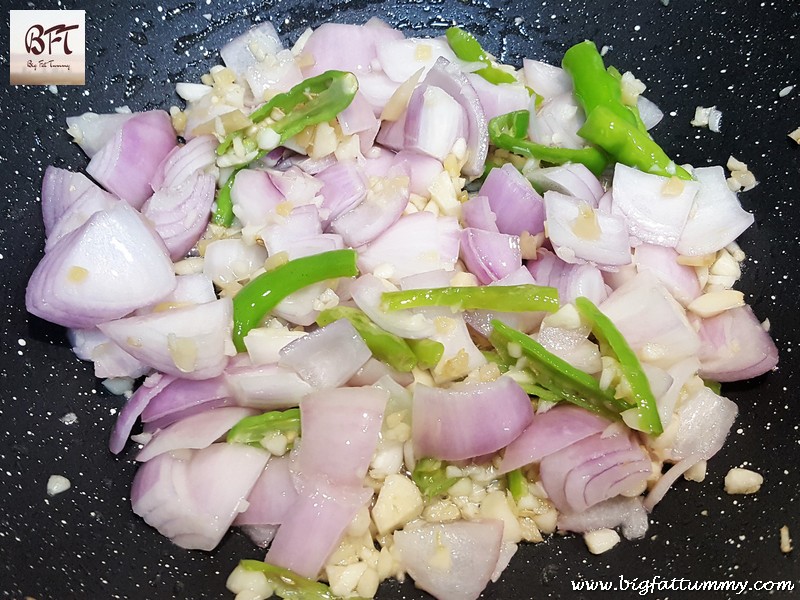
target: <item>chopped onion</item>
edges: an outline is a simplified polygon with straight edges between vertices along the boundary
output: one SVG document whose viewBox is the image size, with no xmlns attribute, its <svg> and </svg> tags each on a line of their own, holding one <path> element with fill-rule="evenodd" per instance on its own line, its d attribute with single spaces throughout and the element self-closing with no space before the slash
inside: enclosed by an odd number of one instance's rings
<svg viewBox="0 0 800 600">
<path fill-rule="evenodd" d="M 534 234 L 544 231 L 544 207 L 542 198 L 533 188 L 528 180 L 511 164 L 507 163 L 500 168 L 491 169 L 479 191 L 482 196 L 488 197 L 490 208 L 497 217 L 497 227 L 500 233 L 512 235 L 519 235 L 523 232 Z"/>
</svg>

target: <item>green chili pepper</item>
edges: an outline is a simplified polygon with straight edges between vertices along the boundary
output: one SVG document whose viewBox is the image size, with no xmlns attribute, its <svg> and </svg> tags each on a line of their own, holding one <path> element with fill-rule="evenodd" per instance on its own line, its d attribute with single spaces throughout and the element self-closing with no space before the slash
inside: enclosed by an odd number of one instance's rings
<svg viewBox="0 0 800 600">
<path fill-rule="evenodd" d="M 483 309 L 510 312 L 541 311 L 554 312 L 559 308 L 558 292 L 556 288 L 529 284 L 509 286 L 478 286 L 417 289 L 382 293 L 381 309 L 388 311 L 433 306 L 447 306 L 459 310 Z"/>
<path fill-rule="evenodd" d="M 584 165 L 597 175 L 602 173 L 608 162 L 603 152 L 593 147 L 577 149 L 553 147 L 525 140 L 530 114 L 527 110 L 522 110 L 500 115 L 489 121 L 488 130 L 491 143 L 495 146 L 526 157 L 535 158 L 544 162 L 556 165 L 568 163 L 580 163 Z"/>
<path fill-rule="evenodd" d="M 248 332 L 259 323 L 266 314 L 288 295 L 314 283 L 340 277 L 352 277 L 358 274 L 356 263 L 357 259 L 357 251 L 350 249 L 341 249 L 296 259 L 258 276 L 242 288 L 233 299 L 233 342 L 240 352 L 245 350 L 244 339 Z"/>
<path fill-rule="evenodd" d="M 424 339 L 407 339 L 406 341 L 414 353 L 416 357 L 419 367 L 425 369 L 432 369 L 439 363 L 444 353 L 444 347 L 442 343 L 431 339 L 422 338 Z"/>
<path fill-rule="evenodd" d="M 602 106 L 610 110 L 621 120 L 633 126 L 637 126 L 637 120 L 629 108 L 623 104 L 620 81 L 606 70 L 603 60 L 593 42 L 587 40 L 573 46 L 567 50 L 562 60 L 562 67 L 571 77 L 573 81 L 573 93 L 588 116 L 595 108 Z"/>
<path fill-rule="evenodd" d="M 425 497 L 430 498 L 443 494 L 460 479 L 446 476 L 446 465 L 443 461 L 432 458 L 423 458 L 417 462 L 412 474 L 412 479 Z"/>
<path fill-rule="evenodd" d="M 574 367 L 559 357 L 546 350 L 543 346 L 525 334 L 510 327 L 498 320 L 492 320 L 494 330 L 489 339 L 498 350 L 510 343 L 516 344 L 530 363 L 530 368 L 536 379 L 536 383 L 562 400 L 570 402 L 607 418 L 620 420 L 619 412 L 635 406 L 616 397 L 607 390 L 603 390 L 592 376 Z"/>
<path fill-rule="evenodd" d="M 335 595 L 330 587 L 320 582 L 303 577 L 288 569 L 270 564 L 262 561 L 246 559 L 239 562 L 239 567 L 245 570 L 262 573 L 273 589 L 275 594 L 284 600 L 344 600 L 339 596 Z M 366 600 L 362 598 L 353 597 L 348 600 Z"/>
<path fill-rule="evenodd" d="M 243 166 L 235 169 L 217 192 L 216 201 L 216 207 L 212 219 L 214 224 L 226 227 L 230 227 L 233 221 L 234 216 L 233 209 L 233 204 L 231 194 L 236 175 Z"/>
<path fill-rule="evenodd" d="M 580 297 L 575 300 L 575 305 L 578 311 L 591 325 L 592 333 L 601 345 L 601 352 L 615 358 L 618 362 L 631 391 L 632 398 L 635 403 L 638 417 L 638 429 L 647 433 L 657 435 L 663 432 L 656 401 L 647 378 L 637 357 L 621 333 L 607 316 L 600 311 L 598 307 L 587 298 Z"/>
<path fill-rule="evenodd" d="M 518 79 L 514 75 L 495 66 L 476 38 L 470 33 L 458 27 L 451 27 L 446 30 L 446 38 L 455 55 L 460 59 L 469 62 L 480 62 L 487 66 L 474 72 L 493 84 L 510 83 L 516 83 Z"/>
<path fill-rule="evenodd" d="M 511 471 L 506 474 L 506 479 L 507 487 L 515 501 L 518 501 L 528 492 L 527 481 L 520 468 Z"/>
<path fill-rule="evenodd" d="M 716 381 L 705 379 L 703 380 L 704 385 L 713 392 L 718 395 L 721 393 L 722 384 Z"/>
<path fill-rule="evenodd" d="M 261 441 L 268 435 L 272 433 L 292 434 L 296 437 L 300 432 L 300 408 L 292 408 L 281 411 L 272 411 L 243 418 L 229 431 L 226 440 L 229 443 L 247 444 L 262 448 Z"/>
<path fill-rule="evenodd" d="M 675 164 L 649 135 L 628 122 L 621 119 L 613 112 L 606 107 L 600 106 L 589 112 L 585 123 L 578 132 L 580 136 L 605 150 L 619 162 L 628 166 L 637 168 L 645 172 L 667 177 L 673 176 L 690 181 L 693 177 L 683 168 Z"/>
<path fill-rule="evenodd" d="M 343 318 L 348 320 L 354 327 L 375 357 L 388 364 L 394 369 L 401 372 L 410 372 L 417 364 L 417 357 L 409 345 L 404 339 L 381 328 L 369 319 L 367 315 L 357 308 L 338 306 L 334 308 L 323 310 L 316 319 L 317 325 L 324 326 Z"/>
</svg>

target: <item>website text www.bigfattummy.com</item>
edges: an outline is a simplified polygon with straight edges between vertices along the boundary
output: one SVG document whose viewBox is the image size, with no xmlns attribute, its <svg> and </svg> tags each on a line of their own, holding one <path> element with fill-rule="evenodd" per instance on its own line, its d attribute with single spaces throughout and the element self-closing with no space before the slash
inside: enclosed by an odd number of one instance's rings
<svg viewBox="0 0 800 600">
<path fill-rule="evenodd" d="M 635 592 L 642 596 L 648 595 L 653 593 L 671 591 L 701 591 L 705 592 L 718 591 L 739 595 L 746 594 L 750 592 L 791 592 L 795 590 L 795 582 L 788 580 L 781 581 L 759 580 L 742 580 L 738 581 L 730 580 L 694 580 L 683 578 L 663 578 L 657 575 L 649 579 L 630 578 L 620 575 L 617 580 L 571 580 L 572 591 L 604 591 L 615 592 L 624 591 Z"/>
</svg>

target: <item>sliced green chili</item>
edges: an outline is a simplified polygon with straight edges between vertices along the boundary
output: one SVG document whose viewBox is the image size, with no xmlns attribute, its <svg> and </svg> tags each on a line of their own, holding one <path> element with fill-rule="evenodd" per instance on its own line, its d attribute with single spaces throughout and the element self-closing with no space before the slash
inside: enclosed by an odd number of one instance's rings
<svg viewBox="0 0 800 600">
<path fill-rule="evenodd" d="M 422 339 L 407 339 L 406 341 L 414 353 L 416 357 L 419 367 L 425 369 L 432 369 L 439 363 L 444 353 L 444 347 L 442 343 L 431 339 L 424 338 Z"/>
<path fill-rule="evenodd" d="M 518 79 L 514 75 L 495 66 L 476 38 L 470 33 L 458 27 L 449 27 L 445 33 L 448 43 L 456 56 L 460 59 L 469 62 L 480 62 L 487 66 L 474 72 L 493 84 L 510 83 L 516 83 Z"/>
<path fill-rule="evenodd" d="M 561 400 L 570 402 L 607 418 L 620 420 L 619 412 L 633 407 L 634 405 L 615 397 L 609 391 L 601 389 L 596 379 L 548 351 L 540 344 L 527 335 L 508 326 L 498 320 L 492 320 L 494 330 L 489 339 L 497 349 L 510 343 L 516 344 L 529 362 L 529 367 L 536 379 L 536 384 L 555 395 Z"/>
<path fill-rule="evenodd" d="M 672 161 L 663 150 L 649 135 L 630 123 L 619 118 L 614 112 L 600 105 L 589 113 L 585 122 L 578 132 L 581 137 L 602 148 L 619 162 L 628 166 L 637 168 L 645 172 L 667 177 L 675 176 L 684 180 L 691 180 L 692 176 L 684 169 Z"/>
<path fill-rule="evenodd" d="M 446 306 L 461 310 L 483 309 L 510 312 L 541 311 L 554 312 L 560 307 L 557 288 L 527 284 L 510 286 L 477 286 L 418 289 L 382 293 L 381 307 L 387 311 L 434 306 Z"/>
<path fill-rule="evenodd" d="M 566 51 L 562 60 L 562 67 L 572 78 L 574 95 L 588 116 L 594 109 L 601 106 L 610 110 L 620 119 L 636 127 L 637 121 L 634 114 L 622 101 L 620 80 L 606 70 L 603 59 L 592 41 L 587 40 L 573 46 Z"/>
<path fill-rule="evenodd" d="M 412 479 L 425 497 L 430 498 L 443 494 L 451 487 L 458 482 L 459 478 L 446 476 L 446 465 L 443 461 L 432 458 L 421 458 L 417 463 L 412 473 Z"/>
<path fill-rule="evenodd" d="M 518 502 L 528 492 L 527 481 L 520 468 L 511 471 L 506 474 L 506 481 L 508 490 L 510 491 L 514 500 Z"/>
<path fill-rule="evenodd" d="M 290 261 L 253 279 L 239 291 L 233 299 L 233 328 L 232 337 L 237 350 L 245 352 L 244 338 L 251 329 L 257 326 L 266 314 L 288 295 L 317 282 L 340 277 L 352 277 L 358 275 L 356 251 L 351 249 L 341 249 L 300 258 Z"/>
<path fill-rule="evenodd" d="M 707 379 L 703 379 L 704 385 L 713 392 L 718 395 L 721 393 L 722 384 L 720 382 Z"/>
<path fill-rule="evenodd" d="M 598 307 L 587 298 L 580 297 L 575 300 L 575 305 L 578 311 L 591 325 L 592 333 L 601 345 L 601 352 L 616 359 L 630 388 L 632 398 L 635 403 L 639 429 L 647 433 L 657 435 L 663 432 L 656 401 L 647 378 L 638 359 L 624 337 L 609 318 L 600 311 Z"/>
<path fill-rule="evenodd" d="M 316 319 L 317 325 L 324 326 L 340 319 L 347 319 L 353 326 L 376 358 L 386 363 L 394 369 L 401 372 L 410 372 L 417 364 L 417 358 L 411 347 L 404 339 L 381 328 L 377 325 L 362 311 L 352 307 L 338 306 L 333 308 L 322 311 Z"/>
<path fill-rule="evenodd" d="M 216 199 L 216 207 L 212 219 L 214 224 L 226 227 L 230 227 L 234 219 L 233 204 L 231 194 L 236 175 L 243 166 L 234 170 L 217 192 Z"/>
<path fill-rule="evenodd" d="M 281 411 L 272 411 L 243 418 L 229 431 L 226 439 L 227 443 L 235 443 L 252 445 L 261 448 L 261 441 L 270 434 L 275 433 L 300 435 L 300 408 L 292 408 Z"/>
<path fill-rule="evenodd" d="M 320 582 L 303 577 L 288 569 L 257 560 L 246 559 L 239 561 L 239 567 L 248 571 L 262 573 L 273 590 L 275 594 L 284 600 L 344 600 L 339 596 L 335 595 L 330 587 Z M 362 598 L 353 597 L 348 600 L 366 600 Z"/>
<path fill-rule="evenodd" d="M 488 128 L 491 143 L 495 146 L 525 157 L 534 158 L 547 163 L 558 165 L 569 163 L 580 163 L 584 165 L 597 175 L 601 174 L 608 163 L 607 158 L 603 152 L 593 147 L 574 149 L 548 146 L 530 141 L 526 139 L 530 113 L 526 109 L 497 116 L 489 121 Z"/>
</svg>

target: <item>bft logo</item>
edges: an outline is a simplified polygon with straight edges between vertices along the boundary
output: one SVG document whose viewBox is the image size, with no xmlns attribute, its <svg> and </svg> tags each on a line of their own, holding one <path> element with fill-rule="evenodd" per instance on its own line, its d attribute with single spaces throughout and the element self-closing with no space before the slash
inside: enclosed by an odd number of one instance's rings
<svg viewBox="0 0 800 600">
<path fill-rule="evenodd" d="M 11 10 L 10 15 L 10 84 L 15 85 L 83 85 L 85 81 L 85 11 L 61 10 Z"/>
<path fill-rule="evenodd" d="M 61 44 L 63 50 L 63 54 L 68 55 L 73 53 L 69 46 L 69 31 L 80 28 L 77 24 L 73 25 L 59 24 L 46 29 L 41 24 L 35 24 L 28 29 L 25 38 L 25 47 L 28 52 L 37 56 L 42 54 L 46 48 L 49 55 L 53 55 L 53 45 L 57 43 Z M 47 44 L 45 47 L 45 35 Z"/>
</svg>

